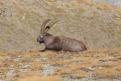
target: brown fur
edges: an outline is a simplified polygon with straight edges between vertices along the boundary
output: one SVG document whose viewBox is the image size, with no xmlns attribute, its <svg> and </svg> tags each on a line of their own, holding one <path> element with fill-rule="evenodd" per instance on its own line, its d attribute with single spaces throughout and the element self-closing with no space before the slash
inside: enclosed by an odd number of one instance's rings
<svg viewBox="0 0 121 81">
<path fill-rule="evenodd" d="M 62 36 L 58 37 L 60 36 L 53 36 L 47 33 L 43 38 L 44 41 L 43 42 L 45 45 L 45 50 L 50 50 L 63 51 L 77 52 L 86 50 L 87 49 L 85 45 L 84 46 L 84 42 L 83 44 L 82 42 L 75 39 L 70 38 Z"/>
<path fill-rule="evenodd" d="M 42 31 L 43 32 L 45 33 L 41 33 L 43 34 L 37 38 L 37 42 L 42 43 L 46 44 L 45 45 L 45 49 L 43 50 L 48 50 L 46 49 L 50 50 L 63 51 L 77 52 L 87 50 L 87 49 L 84 43 L 78 40 L 67 37 L 61 36 L 54 36 L 51 34 L 47 33 L 48 30 L 51 28 L 47 25 L 47 26 L 43 28 L 45 28 L 44 31 Z M 45 30 L 47 32 L 45 32 L 44 32 Z M 40 29 L 42 30 L 44 29 Z M 47 20 L 46 21 L 47 23 Z"/>
</svg>

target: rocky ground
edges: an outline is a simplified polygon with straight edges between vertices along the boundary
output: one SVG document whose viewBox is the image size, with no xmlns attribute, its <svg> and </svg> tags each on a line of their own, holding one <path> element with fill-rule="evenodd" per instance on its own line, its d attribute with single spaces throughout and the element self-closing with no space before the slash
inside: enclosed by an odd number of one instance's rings
<svg viewBox="0 0 121 81">
<path fill-rule="evenodd" d="M 37 51 L 21 52 L 16 52 L 10 53 L 4 52 L 0 53 L 0 81 L 121 81 L 121 50 L 119 49 L 104 49 L 100 50 L 89 50 L 82 52 L 78 53 L 62 52 L 55 52 L 51 51 L 41 52 Z"/>
</svg>

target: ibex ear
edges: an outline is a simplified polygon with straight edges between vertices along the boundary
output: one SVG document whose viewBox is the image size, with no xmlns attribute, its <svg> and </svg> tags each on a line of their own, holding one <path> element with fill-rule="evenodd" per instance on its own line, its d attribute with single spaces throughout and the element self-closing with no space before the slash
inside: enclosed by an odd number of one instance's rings
<svg viewBox="0 0 121 81">
<path fill-rule="evenodd" d="M 56 24 L 59 20 L 55 19 L 55 20 L 51 22 L 45 27 L 45 32 L 44 30 L 45 34 L 50 28 Z"/>
<path fill-rule="evenodd" d="M 50 28 L 50 26 L 46 26 L 45 30 L 49 30 Z"/>
<path fill-rule="evenodd" d="M 41 28 L 40 34 L 43 34 L 45 30 L 46 26 L 46 24 L 51 20 L 49 19 L 46 20 L 42 23 Z"/>
</svg>

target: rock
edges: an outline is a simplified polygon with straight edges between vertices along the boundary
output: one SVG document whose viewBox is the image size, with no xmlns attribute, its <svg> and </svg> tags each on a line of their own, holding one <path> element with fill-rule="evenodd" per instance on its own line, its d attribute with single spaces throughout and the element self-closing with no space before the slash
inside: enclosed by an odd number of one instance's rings
<svg viewBox="0 0 121 81">
<path fill-rule="evenodd" d="M 0 78 L 0 81 L 4 81 L 5 80 L 1 80 Z"/>
<path fill-rule="evenodd" d="M 42 73 L 44 76 L 53 75 L 55 71 L 54 67 L 52 65 L 48 64 L 44 66 L 42 72 Z"/>
</svg>

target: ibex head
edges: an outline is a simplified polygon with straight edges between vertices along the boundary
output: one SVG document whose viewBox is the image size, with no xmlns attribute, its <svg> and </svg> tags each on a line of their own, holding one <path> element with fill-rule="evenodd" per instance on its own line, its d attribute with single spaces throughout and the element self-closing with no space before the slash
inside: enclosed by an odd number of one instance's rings
<svg viewBox="0 0 121 81">
<path fill-rule="evenodd" d="M 42 25 L 41 25 L 41 31 L 40 31 L 40 35 L 38 36 L 38 38 L 37 38 L 37 42 L 39 42 L 39 43 L 44 43 L 44 40 L 49 37 L 53 35 L 48 33 L 48 31 L 54 24 L 57 23 L 58 20 L 55 20 L 56 21 L 50 22 L 51 20 L 50 19 L 45 20 L 44 22 L 42 23 Z M 50 23 L 49 23 L 50 22 Z"/>
</svg>

